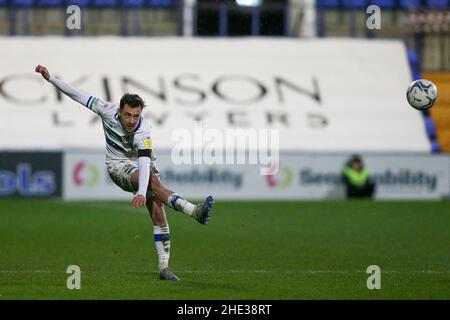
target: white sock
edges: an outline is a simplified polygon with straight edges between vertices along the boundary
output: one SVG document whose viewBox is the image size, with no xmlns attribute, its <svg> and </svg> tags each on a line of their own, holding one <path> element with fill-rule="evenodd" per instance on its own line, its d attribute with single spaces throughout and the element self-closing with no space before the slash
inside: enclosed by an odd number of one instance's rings
<svg viewBox="0 0 450 320">
<path fill-rule="evenodd" d="M 194 211 L 196 206 L 188 201 L 184 199 L 176 193 L 172 193 L 169 197 L 168 200 L 168 204 L 174 209 L 178 211 L 180 211 L 190 216 L 192 215 Z"/>
<path fill-rule="evenodd" d="M 170 240 L 169 225 L 162 227 L 158 226 L 154 226 L 154 239 L 159 260 L 159 269 L 162 270 L 168 267 L 168 265 L 170 254 Z"/>
</svg>

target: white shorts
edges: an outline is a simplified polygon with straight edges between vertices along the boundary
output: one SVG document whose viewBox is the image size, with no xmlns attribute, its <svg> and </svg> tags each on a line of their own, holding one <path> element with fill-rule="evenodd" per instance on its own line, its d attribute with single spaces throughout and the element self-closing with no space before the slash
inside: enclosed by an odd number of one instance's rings
<svg viewBox="0 0 450 320">
<path fill-rule="evenodd" d="M 109 175 L 115 184 L 125 191 L 135 193 L 138 191 L 138 186 L 134 186 L 131 181 L 132 174 L 138 170 L 138 163 L 131 160 L 118 160 L 116 161 L 107 161 L 106 164 Z M 150 169 L 151 175 L 155 175 L 159 178 L 159 173 L 154 164 L 154 162 L 151 162 L 151 167 Z"/>
</svg>

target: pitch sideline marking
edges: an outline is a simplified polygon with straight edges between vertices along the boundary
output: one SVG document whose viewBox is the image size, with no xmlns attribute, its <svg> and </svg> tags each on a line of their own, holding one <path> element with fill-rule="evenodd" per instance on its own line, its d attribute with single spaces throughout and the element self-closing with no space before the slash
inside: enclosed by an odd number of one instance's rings
<svg viewBox="0 0 450 320">
<path fill-rule="evenodd" d="M 343 270 L 176 270 L 176 272 L 183 273 L 231 273 L 237 273 L 235 274 L 244 273 L 279 273 L 310 274 L 345 274 L 362 273 L 366 273 L 366 271 L 362 270 L 347 271 Z M 387 270 L 381 272 L 384 274 L 446 274 L 450 273 L 450 270 L 432 270 L 410 271 Z M 59 273 L 63 274 L 63 271 L 39 270 L 0 270 L 0 273 Z M 151 271 L 133 270 L 129 270 L 124 273 L 154 273 Z M 85 273 L 100 273 L 105 274 L 118 273 L 120 272 L 88 271 Z"/>
</svg>

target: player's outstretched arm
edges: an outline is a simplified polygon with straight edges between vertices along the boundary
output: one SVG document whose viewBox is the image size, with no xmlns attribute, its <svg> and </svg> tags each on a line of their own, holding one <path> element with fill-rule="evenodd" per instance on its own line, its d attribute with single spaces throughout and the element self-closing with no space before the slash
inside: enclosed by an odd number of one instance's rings
<svg viewBox="0 0 450 320">
<path fill-rule="evenodd" d="M 50 77 L 50 75 L 46 67 L 45 67 L 41 65 L 37 65 L 35 69 L 35 72 L 40 73 L 44 79 L 48 81 Z"/>
<path fill-rule="evenodd" d="M 37 65 L 34 72 L 40 73 L 43 78 L 51 83 L 68 96 L 74 100 L 85 106 L 87 106 L 90 96 L 83 92 L 75 88 L 69 84 L 51 75 L 46 67 L 41 65 Z"/>
</svg>

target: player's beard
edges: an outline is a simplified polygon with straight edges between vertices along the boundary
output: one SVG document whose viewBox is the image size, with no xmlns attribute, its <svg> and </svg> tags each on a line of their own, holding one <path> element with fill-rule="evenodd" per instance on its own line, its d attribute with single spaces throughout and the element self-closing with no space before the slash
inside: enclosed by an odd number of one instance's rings
<svg viewBox="0 0 450 320">
<path fill-rule="evenodd" d="M 132 133 L 134 130 L 137 124 L 135 124 L 132 128 L 127 126 L 126 123 L 123 122 L 125 121 L 121 121 L 123 120 L 119 118 L 119 120 L 121 124 L 122 127 L 126 133 Z"/>
</svg>

